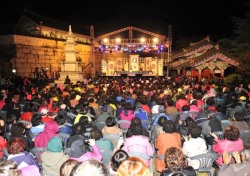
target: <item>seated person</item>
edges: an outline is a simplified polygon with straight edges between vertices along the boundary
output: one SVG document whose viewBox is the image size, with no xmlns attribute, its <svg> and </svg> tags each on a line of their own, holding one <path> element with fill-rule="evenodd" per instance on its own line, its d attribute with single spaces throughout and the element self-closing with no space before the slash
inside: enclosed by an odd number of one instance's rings
<svg viewBox="0 0 250 176">
<path fill-rule="evenodd" d="M 131 131 L 132 135 L 131 137 L 127 137 L 124 142 L 124 147 L 123 145 L 122 150 L 126 151 L 128 153 L 133 152 L 137 152 L 144 153 L 150 156 L 152 156 L 154 153 L 154 149 L 149 141 L 149 138 L 145 136 L 142 135 L 143 131 L 143 127 L 140 125 L 135 125 L 131 126 Z M 144 161 L 149 167 L 150 162 L 149 160 L 144 160 Z"/>
<path fill-rule="evenodd" d="M 175 175 L 175 173 L 178 175 L 185 175 L 192 176 L 196 176 L 195 170 L 190 166 L 186 166 L 186 163 L 185 158 L 181 150 L 175 147 L 171 147 L 167 149 L 165 153 L 165 157 L 166 169 L 162 171 L 161 176 L 164 176 Z"/>
<path fill-rule="evenodd" d="M 189 136 L 185 136 L 185 141 L 183 144 L 182 150 L 185 156 L 187 156 L 188 166 L 192 166 L 196 171 L 199 167 L 199 161 L 189 159 L 189 158 L 200 154 L 207 153 L 207 146 L 205 141 L 202 137 L 201 139 L 201 134 L 202 128 L 199 126 L 195 125 L 191 125 L 189 128 Z"/>
<path fill-rule="evenodd" d="M 248 125 L 244 120 L 244 114 L 245 113 L 241 112 L 237 111 L 239 112 L 235 112 L 233 118 L 234 121 L 231 122 L 231 126 L 232 125 L 238 128 L 240 130 L 238 131 L 244 130 L 248 130 L 250 129 Z"/>
<path fill-rule="evenodd" d="M 101 151 L 109 150 L 113 151 L 114 149 L 113 143 L 108 139 L 104 139 L 102 134 L 100 130 L 96 128 L 94 128 L 91 132 L 91 138 L 94 139 L 95 139 L 96 144 Z"/>
<path fill-rule="evenodd" d="M 222 157 L 221 155 L 225 152 L 235 152 L 235 151 L 239 152 L 243 151 L 244 148 L 242 139 L 239 136 L 239 132 L 238 128 L 235 127 L 231 125 L 228 125 L 225 130 L 224 133 L 224 135 L 225 139 L 221 140 L 219 140 L 217 136 L 213 133 L 211 133 L 211 136 L 215 137 L 214 138 L 215 143 L 212 148 L 214 149 L 212 150 L 220 155 L 216 161 L 218 165 L 222 165 L 223 163 Z"/>
<path fill-rule="evenodd" d="M 95 143 L 95 141 L 94 139 L 90 139 L 86 141 L 78 140 L 77 140 L 72 143 L 70 147 L 70 159 L 71 159 L 75 160 L 79 162 L 83 162 L 88 160 L 93 159 L 100 161 L 102 160 L 102 154 L 101 154 L 99 149 Z M 92 151 L 90 152 L 87 151 L 85 145 L 85 143 L 87 143 L 92 147 Z"/>
</svg>

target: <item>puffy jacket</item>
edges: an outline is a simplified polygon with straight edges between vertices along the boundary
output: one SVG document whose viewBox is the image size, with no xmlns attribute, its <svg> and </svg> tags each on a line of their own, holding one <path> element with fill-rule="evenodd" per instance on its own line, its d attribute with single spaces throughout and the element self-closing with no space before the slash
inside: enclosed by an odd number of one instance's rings
<svg viewBox="0 0 250 176">
<path fill-rule="evenodd" d="M 151 156 L 154 154 L 154 150 L 150 142 L 149 143 L 149 138 L 145 136 L 139 135 L 133 135 L 132 137 L 126 138 L 125 142 L 124 143 L 124 147 L 123 145 L 122 150 L 126 151 L 128 153 L 132 152 L 136 152 L 145 153 Z M 149 160 L 144 160 L 147 165 L 149 166 L 150 162 Z"/>
<path fill-rule="evenodd" d="M 126 120 L 131 121 L 135 116 L 133 111 L 131 110 L 127 110 L 127 115 L 125 112 L 126 110 L 122 110 L 122 113 L 121 111 L 120 116 L 121 120 Z"/>
<path fill-rule="evenodd" d="M 236 151 L 238 152 L 243 150 L 244 149 L 243 142 L 241 138 L 237 138 L 239 139 L 236 141 L 231 141 L 226 139 L 222 140 L 220 140 L 217 138 L 213 140 L 216 142 L 213 146 L 213 151 L 219 154 L 220 155 L 217 159 L 216 162 L 220 165 L 224 164 L 223 163 L 223 161 L 222 156 L 223 152 L 232 152 Z"/>
<path fill-rule="evenodd" d="M 34 140 L 35 147 L 47 147 L 48 142 L 52 137 L 57 136 L 58 136 L 57 134 L 59 130 L 58 124 L 54 121 L 50 121 L 45 124 L 44 131 L 36 136 Z"/>
</svg>

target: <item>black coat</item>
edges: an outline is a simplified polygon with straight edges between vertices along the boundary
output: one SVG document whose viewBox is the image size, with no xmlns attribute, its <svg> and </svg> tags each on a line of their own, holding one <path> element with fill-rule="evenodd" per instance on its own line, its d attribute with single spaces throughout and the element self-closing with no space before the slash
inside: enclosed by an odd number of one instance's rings
<svg viewBox="0 0 250 176">
<path fill-rule="evenodd" d="M 184 170 L 174 172 L 170 170 L 166 169 L 168 170 L 163 170 L 160 176 L 196 176 L 196 173 L 194 169 L 192 168 L 194 167 L 189 166 L 183 169 Z"/>
</svg>

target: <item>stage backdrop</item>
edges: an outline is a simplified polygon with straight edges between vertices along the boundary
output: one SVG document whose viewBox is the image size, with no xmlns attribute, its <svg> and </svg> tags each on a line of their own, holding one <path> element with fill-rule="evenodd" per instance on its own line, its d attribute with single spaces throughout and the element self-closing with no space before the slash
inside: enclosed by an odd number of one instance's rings
<svg viewBox="0 0 250 176">
<path fill-rule="evenodd" d="M 139 55 L 130 55 L 129 58 L 130 56 L 129 61 L 130 59 L 130 65 L 129 68 L 130 66 L 129 70 L 134 71 L 139 71 Z"/>
</svg>

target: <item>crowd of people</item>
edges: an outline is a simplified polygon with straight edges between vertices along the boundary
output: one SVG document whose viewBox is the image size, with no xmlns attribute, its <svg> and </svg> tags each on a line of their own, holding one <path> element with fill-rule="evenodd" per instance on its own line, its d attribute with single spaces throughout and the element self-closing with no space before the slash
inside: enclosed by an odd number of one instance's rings
<svg viewBox="0 0 250 176">
<path fill-rule="evenodd" d="M 218 82 L 208 80 L 204 81 L 190 78 L 180 79 L 173 79 L 162 77 L 129 77 L 125 78 L 119 77 L 98 77 L 91 79 L 80 80 L 75 83 L 69 81 L 64 84 L 40 84 L 27 77 L 17 83 L 12 80 L 1 81 L 0 90 L 0 134 L 0 175 L 11 176 L 78 176 L 82 175 L 105 176 L 146 176 L 155 175 L 168 176 L 172 175 L 195 176 L 200 171 L 201 163 L 193 157 L 205 154 L 216 154 L 211 170 L 211 174 L 220 176 L 229 175 L 250 175 L 249 167 L 250 163 L 250 99 L 250 84 L 242 83 L 236 83 L 226 86 L 220 78 Z M 242 135 L 244 132 L 249 135 L 245 139 Z M 228 121 L 227 126 L 223 125 L 223 121 Z"/>
</svg>

